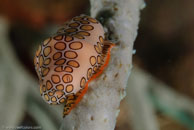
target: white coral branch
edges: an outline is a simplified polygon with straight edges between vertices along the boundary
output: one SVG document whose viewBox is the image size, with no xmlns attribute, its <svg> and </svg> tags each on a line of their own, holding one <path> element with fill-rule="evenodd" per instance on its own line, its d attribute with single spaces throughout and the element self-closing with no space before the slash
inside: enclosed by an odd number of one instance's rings
<svg viewBox="0 0 194 130">
<path fill-rule="evenodd" d="M 132 64 L 133 43 L 136 37 L 137 33 L 139 18 L 139 12 L 143 5 L 143 0 L 91 0 L 91 16 L 94 17 L 101 11 L 105 9 L 112 11 L 113 16 L 108 20 L 108 26 L 111 26 L 112 30 L 114 30 L 114 36 L 118 38 L 117 45 L 112 50 L 111 60 L 108 67 L 102 75 L 96 80 L 89 84 L 89 88 L 87 93 L 82 100 L 77 106 L 69 115 L 64 118 L 61 128 L 61 130 L 112 130 L 115 128 L 116 120 L 119 112 L 119 108 L 120 102 L 125 95 L 125 90 L 128 78 L 131 70 Z"/>
</svg>

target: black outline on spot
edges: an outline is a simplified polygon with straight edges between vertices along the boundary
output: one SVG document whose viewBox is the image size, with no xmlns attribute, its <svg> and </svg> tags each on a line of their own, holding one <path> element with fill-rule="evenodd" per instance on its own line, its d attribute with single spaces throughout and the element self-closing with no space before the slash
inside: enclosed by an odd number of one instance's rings
<svg viewBox="0 0 194 130">
<path fill-rule="evenodd" d="M 55 65 L 61 65 L 65 64 L 66 60 L 65 58 L 60 58 L 62 59 L 58 59 L 54 64 Z M 57 64 L 57 62 L 61 61 L 59 60 L 63 60 L 65 61 L 61 64 Z"/>
<path fill-rule="evenodd" d="M 97 58 L 97 63 L 100 64 L 102 63 L 102 59 L 100 55 L 98 55 Z M 98 57 L 100 57 L 100 63 L 98 63 Z"/>
<path fill-rule="evenodd" d="M 49 97 L 48 95 L 49 94 L 44 94 L 44 99 L 47 101 L 51 100 L 50 99 L 50 95 Z M 48 100 L 46 100 L 45 95 L 47 95 L 48 97 Z"/>
<path fill-rule="evenodd" d="M 91 65 L 93 66 L 96 64 L 97 59 L 94 55 L 93 57 L 92 55 L 89 60 Z M 92 65 L 91 60 L 92 57 L 96 58 L 95 59 L 95 64 L 93 65 Z"/>
<path fill-rule="evenodd" d="M 69 27 L 74 28 L 76 28 L 80 26 L 80 23 L 76 22 L 72 22 L 74 23 L 70 23 L 69 26 Z M 79 25 L 75 26 L 71 26 L 71 24 L 75 24 L 75 23 Z"/>
<path fill-rule="evenodd" d="M 78 31 L 78 29 L 76 28 L 69 28 L 64 31 L 67 33 L 74 33 Z M 76 30 L 72 32 L 73 31 L 71 31 L 70 32 L 66 30 L 70 30 L 72 29 Z"/>
<path fill-rule="evenodd" d="M 61 35 L 54 36 L 53 39 L 57 41 L 64 39 L 63 38 L 63 35 L 59 34 Z M 62 36 L 62 38 L 61 39 L 57 39 L 55 38 L 59 36 Z"/>
<path fill-rule="evenodd" d="M 65 66 L 64 71 L 70 73 L 74 72 L 73 71 L 73 69 L 72 67 L 68 66 Z M 71 72 L 65 70 L 67 67 L 71 68 L 72 70 Z"/>
<path fill-rule="evenodd" d="M 58 92 L 61 92 L 62 94 L 59 98 L 58 95 L 56 94 L 57 96 L 55 96 L 59 99 L 63 96 L 65 95 L 64 90 L 57 90 L 56 93 Z M 65 86 L 64 85 L 64 87 L 65 87 Z M 64 99 L 65 99 L 65 98 L 64 97 Z"/>
<path fill-rule="evenodd" d="M 50 99 L 52 103 L 55 102 L 57 102 L 57 98 L 54 96 L 52 96 L 51 99 Z M 56 101 L 52 101 L 52 98 L 56 98 Z"/>
<path fill-rule="evenodd" d="M 41 54 L 38 59 L 39 68 L 41 68 L 42 67 L 44 62 L 44 58 L 42 54 Z M 42 61 L 42 65 L 40 67 L 40 58 L 41 56 L 43 60 Z"/>
<path fill-rule="evenodd" d="M 103 48 L 100 43 L 101 42 L 97 42 L 97 45 L 100 51 L 101 53 L 103 49 Z"/>
<path fill-rule="evenodd" d="M 99 49 L 97 45 L 94 45 L 94 47 L 95 51 L 99 54 L 101 54 L 101 52 L 100 52 L 98 52 L 96 48 L 98 48 L 99 50 L 100 51 L 100 49 Z"/>
<path fill-rule="evenodd" d="M 52 51 L 52 50 L 51 46 L 48 46 L 44 48 L 43 53 L 46 58 L 48 56 L 49 56 Z M 46 48 L 50 48 L 50 51 L 47 56 L 45 54 L 45 50 Z"/>
<path fill-rule="evenodd" d="M 56 50 L 60 50 L 61 51 L 65 50 L 67 45 L 66 44 L 65 42 L 56 42 L 54 46 L 54 47 Z M 56 46 L 56 45 L 60 43 L 64 43 L 65 47 L 64 49 L 57 49 Z"/>
<path fill-rule="evenodd" d="M 53 87 L 53 85 L 51 81 L 49 80 L 47 80 L 46 83 L 46 88 L 47 90 L 51 90 Z M 47 84 L 49 81 L 52 87 L 49 89 L 47 89 Z"/>
<path fill-rule="evenodd" d="M 89 68 L 87 71 L 87 79 L 89 80 L 92 76 L 92 68 Z M 89 78 L 88 75 L 90 69 L 91 71 L 91 76 Z"/>
<path fill-rule="evenodd" d="M 73 76 L 70 74 L 65 74 L 62 76 L 62 81 L 65 83 L 71 83 L 73 80 Z M 69 76 L 70 75 L 70 76 L 72 80 L 69 82 L 64 82 L 63 78 L 66 76 L 67 75 Z"/>
<path fill-rule="evenodd" d="M 46 85 L 42 85 L 42 89 L 43 93 L 44 91 L 45 93 L 47 89 L 46 90 Z M 44 87 L 45 89 L 45 91 L 43 89 Z"/>
<path fill-rule="evenodd" d="M 48 65 L 51 63 L 51 58 L 47 58 L 46 58 L 43 63 L 43 64 L 47 66 Z M 45 61 L 48 60 L 49 59 L 49 63 L 47 64 L 45 64 Z"/>
<path fill-rule="evenodd" d="M 63 66 L 59 66 L 55 67 L 54 71 L 56 72 L 60 72 L 64 71 L 63 68 Z M 61 67 L 61 71 L 57 71 L 56 68 L 59 68 L 57 67 Z"/>
<path fill-rule="evenodd" d="M 69 60 L 67 63 L 67 65 L 71 66 L 75 68 L 79 68 L 80 67 L 79 63 L 75 60 Z M 72 61 L 75 62 L 79 65 L 76 67 L 71 65 L 68 63 Z"/>
<path fill-rule="evenodd" d="M 81 25 L 80 28 L 82 30 L 86 31 L 90 31 L 94 29 L 95 28 L 91 25 Z M 91 26 L 93 28 L 89 30 L 83 29 L 82 29 L 83 27 L 84 26 Z"/>
<path fill-rule="evenodd" d="M 46 46 L 52 39 L 50 36 L 49 39 L 47 43 L 45 45 L 44 42 L 46 40 L 47 40 L 46 38 L 43 42 L 43 46 Z"/>
<path fill-rule="evenodd" d="M 49 96 L 52 96 L 56 93 L 51 91 L 49 92 L 48 93 Z M 50 95 L 50 93 L 53 93 L 53 95 Z"/>
<path fill-rule="evenodd" d="M 102 36 L 99 36 L 99 42 L 102 43 L 104 42 L 104 39 Z M 102 38 L 103 40 L 103 42 L 101 42 L 100 38 Z"/>
<path fill-rule="evenodd" d="M 82 42 L 78 42 L 74 41 L 76 42 L 72 42 L 69 44 L 69 48 L 73 50 L 78 50 L 82 49 L 83 45 L 83 43 Z M 74 43 L 80 43 L 81 45 L 81 47 L 77 49 L 72 48 L 71 45 L 72 44 Z"/>
<path fill-rule="evenodd" d="M 83 20 L 83 17 L 79 17 L 81 16 L 77 17 L 75 17 L 74 16 L 73 21 L 77 21 Z M 76 19 L 78 18 L 78 20 Z"/>
<path fill-rule="evenodd" d="M 98 66 L 96 64 L 93 68 L 93 72 L 96 73 L 98 70 Z M 94 69 L 96 66 L 96 70 Z"/>
<path fill-rule="evenodd" d="M 60 99 L 62 96 L 60 98 L 56 97 L 61 100 L 59 100 L 60 103 L 64 103 L 65 102 L 65 98 Z M 61 102 L 62 99 L 64 99 L 64 102 Z"/>
<path fill-rule="evenodd" d="M 53 60 L 57 60 L 62 57 L 62 53 L 63 52 L 55 52 L 57 53 L 53 54 Z M 58 53 L 60 53 L 61 55 L 59 58 L 55 59 L 54 56 Z"/>
<path fill-rule="evenodd" d="M 74 89 L 74 88 L 73 84 L 70 84 L 66 86 L 65 91 L 67 93 L 71 93 Z M 67 86 L 72 86 L 72 91 L 68 92 L 67 91 Z"/>
<path fill-rule="evenodd" d="M 41 77 L 43 77 L 47 76 L 50 71 L 50 68 L 48 67 L 46 68 L 46 67 L 42 67 L 41 69 Z M 43 73 L 42 69 L 45 68 L 44 70 L 45 71 L 47 69 L 48 69 L 48 73 L 45 75 L 43 75 L 44 72 Z"/>
<path fill-rule="evenodd" d="M 36 51 L 36 55 L 38 58 L 41 53 L 43 47 L 41 46 L 43 45 L 39 45 L 38 50 Z M 39 49 L 40 47 L 40 51 L 38 55 L 37 54 L 37 53 Z"/>
<path fill-rule="evenodd" d="M 86 39 L 85 38 L 85 37 L 81 35 L 75 34 L 72 35 L 72 36 L 78 39 Z M 83 38 L 80 38 L 81 36 Z M 78 38 L 78 37 L 79 37 L 79 38 Z"/>
<path fill-rule="evenodd" d="M 86 24 L 90 24 L 90 21 L 84 20 L 85 19 L 79 21 L 80 23 L 85 25 Z M 86 22 L 88 23 L 83 23 Z"/>
<path fill-rule="evenodd" d="M 66 35 L 65 34 L 64 41 L 69 42 L 73 41 L 74 39 L 75 38 L 69 35 Z M 65 38 L 68 36 L 72 38 L 70 41 L 65 40 L 67 39 Z"/>
<path fill-rule="evenodd" d="M 63 95 L 62 93 L 60 97 L 57 96 L 59 95 L 55 94 L 58 95 L 56 96 L 59 100 L 64 94 L 65 93 L 64 92 L 60 90 L 56 90 L 62 92 L 63 92 Z M 66 99 L 64 98 L 63 98 L 61 99 Z M 60 103 L 60 100 L 59 101 Z"/>
<path fill-rule="evenodd" d="M 64 90 L 65 86 L 63 84 L 59 84 L 55 86 L 57 87 L 55 88 L 59 91 L 60 91 Z M 58 89 L 57 86 L 60 86 L 61 85 L 63 86 L 63 89 Z"/>
<path fill-rule="evenodd" d="M 91 36 L 89 35 L 91 34 L 86 31 L 80 31 L 76 33 L 77 35 L 86 36 Z M 81 32 L 89 34 L 88 35 L 78 34 Z"/>
<path fill-rule="evenodd" d="M 90 17 L 86 17 L 88 21 L 91 21 L 89 22 L 98 24 L 99 22 L 95 19 Z M 96 22 L 90 20 L 88 19 L 92 19 L 96 21 Z"/>
<path fill-rule="evenodd" d="M 86 80 L 86 78 L 84 77 L 82 77 L 80 81 L 80 86 L 81 88 L 85 88 Z M 83 80 L 84 78 L 85 82 L 84 86 L 81 86 L 82 78 Z"/>
<path fill-rule="evenodd" d="M 51 81 L 55 84 L 57 84 L 61 82 L 60 76 L 55 74 L 51 75 Z M 59 82 L 54 83 L 56 82 L 54 82 L 52 77 L 54 76 L 58 76 L 59 80 Z"/>
<path fill-rule="evenodd" d="M 68 50 L 70 51 L 65 51 L 64 53 L 64 57 L 68 59 L 74 59 L 78 57 L 78 54 L 74 51 Z M 67 57 L 65 54 L 69 52 L 71 52 L 75 54 L 76 56 L 72 58 Z"/>
</svg>

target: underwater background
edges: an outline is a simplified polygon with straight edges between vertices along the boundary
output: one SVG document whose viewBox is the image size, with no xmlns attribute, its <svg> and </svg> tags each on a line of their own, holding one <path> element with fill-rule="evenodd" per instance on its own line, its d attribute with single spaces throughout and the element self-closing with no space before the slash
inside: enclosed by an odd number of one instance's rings
<svg viewBox="0 0 194 130">
<path fill-rule="evenodd" d="M 129 85 L 133 85 L 143 80 L 138 80 L 139 77 L 147 81 L 145 85 L 143 81 L 141 85 L 147 88 L 144 92 L 148 95 L 155 116 L 155 120 L 158 124 L 159 129 L 164 130 L 187 130 L 194 129 L 194 69 L 194 0 L 145 0 L 146 6 L 141 12 L 138 34 L 134 46 L 135 53 L 133 56 L 133 67 L 131 75 L 129 79 Z M 61 110 L 63 106 L 51 106 L 45 103 L 40 95 L 39 90 L 38 78 L 35 71 L 33 61 L 34 56 L 40 42 L 55 32 L 58 26 L 69 20 L 73 17 L 82 14 L 89 14 L 90 4 L 88 0 L 56 0 L 52 1 L 44 0 L 0 0 L 0 88 L 0 130 L 9 129 L 16 129 L 23 130 L 32 129 L 57 130 L 60 128 L 62 117 Z M 128 96 L 121 102 L 120 111 L 115 130 L 133 130 L 132 123 L 131 109 L 129 101 L 132 96 Z M 130 90 L 127 90 L 127 95 L 130 95 Z M 142 99 L 145 104 L 147 103 Z"/>
</svg>

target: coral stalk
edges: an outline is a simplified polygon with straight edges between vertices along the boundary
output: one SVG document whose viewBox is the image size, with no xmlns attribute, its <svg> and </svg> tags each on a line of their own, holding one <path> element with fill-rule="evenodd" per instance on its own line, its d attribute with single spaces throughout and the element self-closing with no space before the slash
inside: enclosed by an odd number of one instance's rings
<svg viewBox="0 0 194 130">
<path fill-rule="evenodd" d="M 116 39 L 116 46 L 112 48 L 112 53 L 110 61 L 108 66 L 101 76 L 89 84 L 88 92 L 77 106 L 69 115 L 65 117 L 61 126 L 61 130 L 114 130 L 116 123 L 116 119 L 119 113 L 119 109 L 120 101 L 124 98 L 127 81 L 131 71 L 132 65 L 133 44 L 136 37 L 137 33 L 139 18 L 140 11 L 144 5 L 143 0 L 98 0 L 90 0 L 91 4 L 91 16 L 95 18 L 101 12 L 105 10 L 109 11 L 113 14 L 106 22 L 105 28 L 107 28 L 109 34 L 110 28 L 113 33 L 111 35 L 114 40 Z"/>
</svg>

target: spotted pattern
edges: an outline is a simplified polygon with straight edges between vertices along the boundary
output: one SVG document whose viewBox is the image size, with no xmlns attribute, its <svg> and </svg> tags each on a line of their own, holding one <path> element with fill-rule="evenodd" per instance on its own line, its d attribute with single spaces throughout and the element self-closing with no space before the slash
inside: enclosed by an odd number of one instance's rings
<svg viewBox="0 0 194 130">
<path fill-rule="evenodd" d="M 56 89 L 59 90 L 63 90 L 64 89 L 64 85 L 62 84 L 60 84 L 56 86 Z"/>
<path fill-rule="evenodd" d="M 75 21 L 79 21 L 83 19 L 83 17 L 76 17 L 72 19 Z"/>
<path fill-rule="evenodd" d="M 67 31 L 65 32 L 69 33 L 76 32 L 78 30 L 75 28 L 70 28 L 65 30 Z"/>
<path fill-rule="evenodd" d="M 71 27 L 79 27 L 80 24 L 78 22 L 75 22 L 68 25 Z"/>
<path fill-rule="evenodd" d="M 54 92 L 48 92 L 48 93 L 49 96 L 53 96 L 54 94 Z"/>
<path fill-rule="evenodd" d="M 56 60 L 62 57 L 62 52 L 58 52 L 53 55 L 53 59 Z"/>
<path fill-rule="evenodd" d="M 97 57 L 97 63 L 100 64 L 101 64 L 101 56 L 99 54 Z"/>
<path fill-rule="evenodd" d="M 94 45 L 94 47 L 97 53 L 100 54 L 101 52 L 100 48 L 96 45 Z"/>
<path fill-rule="evenodd" d="M 45 59 L 43 64 L 45 65 L 49 65 L 51 61 L 51 58 L 46 58 L 48 59 Z"/>
<path fill-rule="evenodd" d="M 71 84 L 69 85 L 67 85 L 66 88 L 66 92 L 69 93 L 73 91 L 73 85 Z"/>
<path fill-rule="evenodd" d="M 64 117 L 69 114 L 70 110 L 71 112 L 72 107 L 75 107 L 76 103 L 76 99 L 77 101 L 82 94 L 83 93 L 83 89 L 79 90 L 76 94 L 71 94 L 67 95 L 67 99 L 66 97 L 67 101 L 65 104 L 64 108 L 63 117 Z"/>
<path fill-rule="evenodd" d="M 65 39 L 63 39 L 67 42 L 73 41 L 73 37 L 68 35 L 65 35 Z"/>
<path fill-rule="evenodd" d="M 87 72 L 87 79 L 89 80 L 91 78 L 92 74 L 92 68 L 89 68 Z"/>
<path fill-rule="evenodd" d="M 83 31 L 78 32 L 76 33 L 77 35 L 86 36 L 90 36 L 90 33 Z"/>
<path fill-rule="evenodd" d="M 93 67 L 96 63 L 96 57 L 95 56 L 91 56 L 90 59 L 90 63 Z"/>
<path fill-rule="evenodd" d="M 81 81 L 80 82 L 80 87 L 83 88 L 84 88 L 86 81 L 85 77 L 82 77 Z"/>
<path fill-rule="evenodd" d="M 89 24 L 89 21 L 85 20 L 81 20 L 80 23 L 83 24 Z"/>
<path fill-rule="evenodd" d="M 73 34 L 72 36 L 78 39 L 85 39 L 84 36 L 76 34 Z"/>
<path fill-rule="evenodd" d="M 74 50 L 78 50 L 82 48 L 83 46 L 84 45 L 80 42 L 73 42 L 69 44 L 69 48 Z"/>
<path fill-rule="evenodd" d="M 67 65 L 77 68 L 80 66 L 78 62 L 74 60 L 71 60 L 67 62 Z"/>
<path fill-rule="evenodd" d="M 72 73 L 73 71 L 73 69 L 71 67 L 67 66 L 66 66 L 64 70 L 66 72 Z"/>
<path fill-rule="evenodd" d="M 63 66 L 59 66 L 54 69 L 56 72 L 62 72 L 63 70 Z"/>
<path fill-rule="evenodd" d="M 95 73 L 96 73 L 98 69 L 97 65 L 93 67 L 94 74 Z"/>
<path fill-rule="evenodd" d="M 39 64 L 41 68 L 43 64 L 43 62 L 44 60 L 42 54 L 39 58 Z"/>
<path fill-rule="evenodd" d="M 56 97 L 52 97 L 51 100 L 52 102 L 56 102 L 57 101 Z"/>
<path fill-rule="evenodd" d="M 97 41 L 97 45 L 100 52 L 102 52 L 102 47 L 100 43 L 98 42 Z"/>
<path fill-rule="evenodd" d="M 42 47 L 40 45 L 38 49 L 36 52 L 36 56 L 38 57 L 39 56 L 42 49 Z"/>
<path fill-rule="evenodd" d="M 100 43 L 103 43 L 104 41 L 102 36 L 99 36 L 99 39 Z"/>
<path fill-rule="evenodd" d="M 47 90 L 50 90 L 53 86 L 50 80 L 47 80 L 46 85 Z"/>
<path fill-rule="evenodd" d="M 64 50 L 66 48 L 66 44 L 63 42 L 58 42 L 54 45 L 55 49 L 60 50 Z"/>
<path fill-rule="evenodd" d="M 83 25 L 79 28 L 82 30 L 86 31 L 90 31 L 94 29 L 94 27 L 90 25 Z"/>
<path fill-rule="evenodd" d="M 45 47 L 43 52 L 45 57 L 47 57 L 51 52 L 51 48 L 52 47 L 48 46 L 46 48 Z"/>
<path fill-rule="evenodd" d="M 44 40 L 43 45 L 45 46 L 52 40 L 50 36 L 48 39 Z"/>
<path fill-rule="evenodd" d="M 56 94 L 58 99 L 62 97 L 64 94 L 64 92 L 62 91 L 56 91 Z"/>
<path fill-rule="evenodd" d="M 88 85 L 88 83 L 101 73 L 104 68 L 105 67 L 101 68 L 102 65 L 106 66 L 105 62 L 108 58 L 106 59 L 107 54 L 110 53 L 110 44 L 107 45 L 104 41 L 104 33 L 103 28 L 99 22 L 95 19 L 84 15 L 80 15 L 82 16 L 75 17 L 70 21 L 66 23 L 58 30 L 56 35 L 48 38 L 42 42 L 42 45 L 38 47 L 38 49 L 35 54 L 34 63 L 40 82 L 40 93 L 44 100 L 48 103 L 53 105 L 58 104 L 64 103 L 64 116 L 68 114 L 75 106 L 80 100 L 86 92 Z"/>
<path fill-rule="evenodd" d="M 60 78 L 59 75 L 52 75 L 51 78 L 52 82 L 56 84 L 60 82 Z"/>
<path fill-rule="evenodd" d="M 73 78 L 74 77 L 70 74 L 65 74 L 62 78 L 64 83 L 68 83 L 72 82 Z"/>
<path fill-rule="evenodd" d="M 69 59 L 74 59 L 79 55 L 74 51 L 66 51 L 64 54 L 65 57 Z"/>
<path fill-rule="evenodd" d="M 48 68 L 42 68 L 42 76 L 44 77 L 49 73 L 50 69 Z"/>
<path fill-rule="evenodd" d="M 87 18 L 87 20 L 93 23 L 98 23 L 98 21 L 92 18 Z"/>
<path fill-rule="evenodd" d="M 60 103 L 64 103 L 65 101 L 65 99 L 63 98 L 59 100 Z M 63 95 L 62 93 L 61 96 Z M 60 98 L 59 96 L 58 98 Z"/>
<path fill-rule="evenodd" d="M 55 65 L 63 65 L 66 61 L 67 60 L 63 58 L 58 60 L 55 62 Z"/>
<path fill-rule="evenodd" d="M 50 98 L 49 97 L 46 93 L 44 96 L 45 100 L 49 101 Z"/>
<path fill-rule="evenodd" d="M 54 36 L 56 37 L 52 38 L 58 41 L 63 39 L 63 36 L 61 35 L 57 35 L 59 36 Z"/>
<path fill-rule="evenodd" d="M 47 91 L 46 90 L 46 88 L 44 84 L 42 88 L 43 92 Z"/>
</svg>

